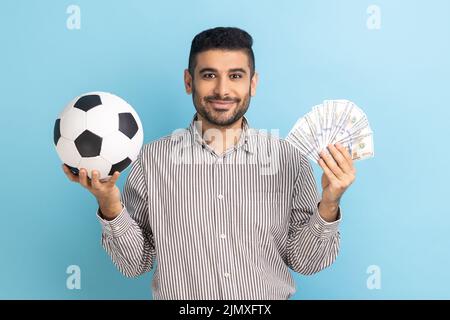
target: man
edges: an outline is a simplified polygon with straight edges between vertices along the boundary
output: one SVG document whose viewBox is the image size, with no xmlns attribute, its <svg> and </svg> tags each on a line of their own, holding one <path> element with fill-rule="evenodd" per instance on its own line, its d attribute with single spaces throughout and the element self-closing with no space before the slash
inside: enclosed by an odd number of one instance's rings
<svg viewBox="0 0 450 320">
<path fill-rule="evenodd" d="M 288 299 L 295 291 L 294 282 L 289 268 L 302 274 L 313 274 L 329 266 L 336 258 L 339 247 L 339 200 L 356 177 L 350 154 L 341 146 L 328 146 L 329 153 L 323 153 L 319 162 L 322 169 L 322 199 L 318 196 L 311 166 L 304 155 L 284 140 L 251 128 L 244 116 L 256 91 L 258 76 L 256 72 L 251 37 L 247 32 L 236 28 L 213 28 L 198 34 L 192 42 L 188 68 L 184 73 L 186 93 L 191 94 L 197 112 L 188 128 L 144 146 L 138 158 L 133 164 L 122 194 L 115 184 L 120 174 L 116 172 L 109 182 L 100 182 L 98 172 L 93 171 L 92 180 L 87 179 L 87 171 L 81 168 L 79 176 L 75 176 L 64 166 L 64 171 L 71 181 L 78 182 L 95 196 L 99 205 L 98 217 L 103 227 L 102 244 L 120 271 L 128 277 L 141 275 L 156 266 L 152 287 L 154 299 Z"/>
</svg>

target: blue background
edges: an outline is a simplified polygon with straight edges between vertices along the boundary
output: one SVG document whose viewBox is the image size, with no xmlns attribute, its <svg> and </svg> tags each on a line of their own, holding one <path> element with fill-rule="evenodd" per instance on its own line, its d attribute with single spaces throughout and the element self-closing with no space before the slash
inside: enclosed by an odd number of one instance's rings
<svg viewBox="0 0 450 320">
<path fill-rule="evenodd" d="M 144 126 L 146 143 L 188 125 L 194 112 L 191 97 L 184 93 L 183 74 L 193 36 L 204 29 L 217 26 L 238 26 L 252 34 L 260 83 L 247 115 L 253 128 L 277 129 L 284 137 L 298 118 L 324 99 L 346 98 L 356 102 L 366 113 L 374 131 L 375 158 L 357 163 L 358 178 L 343 197 L 342 245 L 340 255 L 333 266 L 314 276 L 295 276 L 298 290 L 294 299 L 363 299 L 450 298 L 449 177 L 448 162 L 449 116 L 450 1 L 395 1 L 389 0 L 367 1 L 263 1 L 259 0 L 195 1 L 6 1 L 0 2 L 0 109 L 1 176 L 0 245 L 0 299 L 89 299 L 124 298 L 151 299 L 151 273 L 136 279 L 125 278 L 116 269 L 100 245 L 100 227 L 95 217 L 96 201 L 86 190 L 68 181 L 62 171 L 52 140 L 54 120 L 66 103 L 79 94 L 95 90 L 113 92 L 128 101 L 139 113 Z M 81 269 L 81 290 L 67 290 L 66 267 L 77 264 Z M 81 30 L 68 30 L 66 8 L 73 3 L 81 8 Z M 370 15 L 365 11 L 373 3 L 381 8 L 381 30 L 369 30 L 365 24 Z M 381 290 L 368 290 L 366 283 L 369 265 L 377 265 L 381 271 Z M 318 184 L 322 169 L 314 164 Z M 128 171 L 119 180 L 122 187 Z"/>
</svg>

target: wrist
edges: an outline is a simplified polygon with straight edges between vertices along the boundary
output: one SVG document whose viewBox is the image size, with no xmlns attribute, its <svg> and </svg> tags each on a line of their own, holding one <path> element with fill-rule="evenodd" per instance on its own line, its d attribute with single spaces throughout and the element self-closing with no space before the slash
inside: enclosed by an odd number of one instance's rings
<svg viewBox="0 0 450 320">
<path fill-rule="evenodd" d="M 106 220 L 112 220 L 118 216 L 121 212 L 123 208 L 121 203 L 120 201 L 112 204 L 104 204 L 100 202 L 99 203 L 99 207 L 101 216 Z"/>
<path fill-rule="evenodd" d="M 327 222 L 332 222 L 337 220 L 338 213 L 339 209 L 339 202 L 331 202 L 321 201 L 319 204 L 319 208 L 318 208 L 321 218 Z"/>
</svg>

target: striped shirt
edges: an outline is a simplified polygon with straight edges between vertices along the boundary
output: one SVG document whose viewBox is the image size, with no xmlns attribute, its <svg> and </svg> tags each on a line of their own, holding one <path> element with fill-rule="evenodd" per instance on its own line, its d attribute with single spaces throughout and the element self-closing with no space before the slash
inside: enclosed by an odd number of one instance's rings
<svg viewBox="0 0 450 320">
<path fill-rule="evenodd" d="M 330 223 L 325 222 L 318 213 L 319 196 L 311 167 L 306 157 L 286 141 L 264 131 L 250 128 L 245 117 L 238 143 L 219 156 L 203 140 L 194 117 L 189 127 L 145 145 L 132 166 L 121 195 L 123 210 L 114 220 L 108 221 L 101 218 L 101 212 L 97 212 L 102 228 L 102 245 L 117 267 L 125 276 L 135 277 L 155 268 L 152 284 L 153 299 L 288 299 L 296 290 L 291 270 L 306 275 L 314 274 L 332 264 L 338 254 L 340 213 L 337 221 Z"/>
</svg>

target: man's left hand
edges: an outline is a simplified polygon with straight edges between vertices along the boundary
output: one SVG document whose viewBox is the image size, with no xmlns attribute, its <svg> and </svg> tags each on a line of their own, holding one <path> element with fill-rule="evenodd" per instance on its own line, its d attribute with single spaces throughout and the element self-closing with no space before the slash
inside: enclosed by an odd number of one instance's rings
<svg viewBox="0 0 450 320">
<path fill-rule="evenodd" d="M 319 212 L 324 219 L 332 222 L 337 215 L 340 199 L 349 186 L 352 184 L 356 176 L 356 170 L 353 165 L 353 161 L 347 149 L 338 143 L 334 145 L 328 145 L 329 154 L 323 151 L 320 154 L 319 164 L 323 170 L 323 173 L 321 181 L 322 185 L 322 198 L 319 207 Z"/>
</svg>

